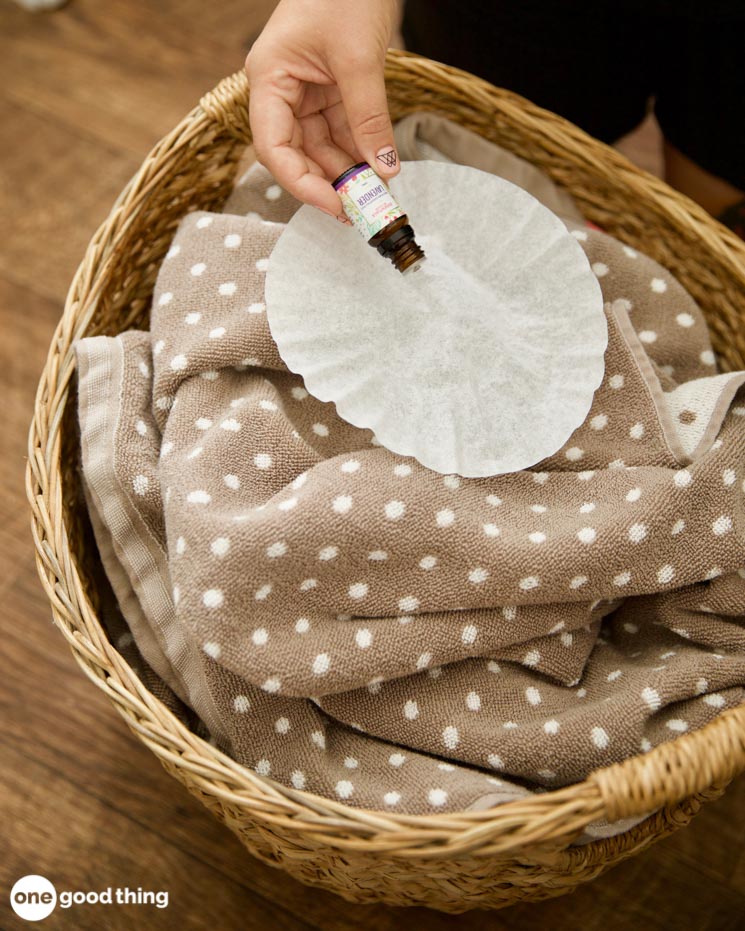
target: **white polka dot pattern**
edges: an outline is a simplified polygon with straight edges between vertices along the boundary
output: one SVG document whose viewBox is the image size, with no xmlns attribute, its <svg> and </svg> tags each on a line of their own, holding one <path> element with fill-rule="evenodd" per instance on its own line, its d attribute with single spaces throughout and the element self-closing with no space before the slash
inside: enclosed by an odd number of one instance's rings
<svg viewBox="0 0 745 931">
<path fill-rule="evenodd" d="M 583 424 L 554 456 L 525 471 L 483 481 L 434 473 L 371 442 L 371 435 L 346 423 L 282 365 L 268 331 L 263 284 L 268 257 L 290 211 L 297 206 L 280 188 L 275 200 L 265 194 L 274 183 L 265 174 L 251 207 L 259 217 L 190 213 L 164 261 L 153 298 L 152 333 L 119 336 L 130 394 L 120 420 L 122 499 L 167 554 L 161 602 L 194 637 L 192 662 L 210 693 L 198 710 L 232 756 L 264 778 L 352 805 L 412 813 L 462 810 L 481 796 L 505 800 L 581 779 L 591 770 L 694 730 L 745 698 L 745 635 L 735 619 L 745 591 L 745 572 L 736 555 L 745 524 L 745 404 L 729 374 L 721 381 L 701 313 L 667 271 L 594 230 L 577 230 L 605 296 L 609 329 L 605 376 Z M 692 457 L 678 454 L 673 438 L 707 434 L 707 445 Z M 712 413 L 721 398 L 721 423 Z"/>
</svg>

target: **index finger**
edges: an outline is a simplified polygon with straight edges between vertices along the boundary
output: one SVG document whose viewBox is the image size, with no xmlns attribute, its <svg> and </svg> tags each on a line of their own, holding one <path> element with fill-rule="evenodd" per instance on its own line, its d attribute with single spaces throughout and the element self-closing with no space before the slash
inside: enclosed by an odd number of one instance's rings
<svg viewBox="0 0 745 931">
<path fill-rule="evenodd" d="M 272 174 L 278 183 L 299 200 L 322 209 L 336 216 L 343 213 L 341 202 L 337 193 L 326 179 L 312 172 L 310 161 L 301 147 L 302 132 L 290 102 L 277 89 L 266 83 L 260 83 L 251 87 L 249 102 L 249 118 L 257 157 Z"/>
</svg>

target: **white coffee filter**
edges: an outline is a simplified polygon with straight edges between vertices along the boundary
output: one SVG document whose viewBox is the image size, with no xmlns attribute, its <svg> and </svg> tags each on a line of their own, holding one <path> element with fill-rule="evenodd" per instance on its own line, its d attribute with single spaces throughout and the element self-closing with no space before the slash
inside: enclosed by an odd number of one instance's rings
<svg viewBox="0 0 745 931">
<path fill-rule="evenodd" d="M 419 271 L 402 275 L 355 231 L 305 205 L 293 216 L 271 254 L 266 278 L 266 302 L 269 327 L 287 368 L 303 377 L 307 390 L 319 400 L 334 402 L 340 416 L 353 425 L 373 430 L 381 445 L 439 472 L 481 477 L 524 469 L 555 453 L 584 421 L 603 376 L 607 329 L 600 286 L 582 249 L 559 218 L 528 193 L 499 177 L 462 165 L 420 161 L 406 163 L 390 184 L 428 258 Z"/>
</svg>

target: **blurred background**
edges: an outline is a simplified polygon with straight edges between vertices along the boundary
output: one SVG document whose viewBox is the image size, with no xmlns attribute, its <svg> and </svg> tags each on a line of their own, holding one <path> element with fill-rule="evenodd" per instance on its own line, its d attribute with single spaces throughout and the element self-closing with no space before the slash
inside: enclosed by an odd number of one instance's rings
<svg viewBox="0 0 745 931">
<path fill-rule="evenodd" d="M 167 775 L 76 665 L 60 633 L 52 626 L 49 607 L 36 575 L 23 480 L 27 434 L 38 377 L 71 280 L 92 235 L 151 147 L 223 76 L 238 69 L 275 5 L 271 0 L 72 0 L 55 12 L 30 12 L 11 0 L 0 0 L 0 214 L 3 220 L 0 250 L 0 386 L 5 422 L 0 435 L 0 620 L 2 631 L 0 795 L 2 835 L 0 928 L 25 926 L 7 907 L 7 893 L 17 878 L 33 872 L 48 877 L 58 888 L 92 890 L 121 886 L 169 891 L 169 908 L 128 911 L 126 906 L 55 911 L 46 921 L 48 928 L 103 929 L 260 929 L 344 931 L 360 927 L 391 931 L 403 921 L 431 931 L 446 929 L 624 929 L 636 924 L 648 931 L 673 928 L 727 931 L 745 926 L 745 853 L 741 826 L 745 817 L 745 779 L 736 780 L 722 800 L 709 804 L 687 828 L 564 899 L 455 917 L 420 909 L 350 906 L 331 894 L 304 887 L 285 874 L 249 857 L 229 832 Z M 659 134 L 652 118 L 619 145 L 637 164 L 660 173 Z"/>
</svg>

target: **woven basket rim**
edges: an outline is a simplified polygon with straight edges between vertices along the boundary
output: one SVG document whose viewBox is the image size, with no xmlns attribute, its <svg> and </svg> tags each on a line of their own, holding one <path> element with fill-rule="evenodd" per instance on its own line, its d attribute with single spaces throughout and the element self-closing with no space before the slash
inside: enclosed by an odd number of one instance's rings
<svg viewBox="0 0 745 931">
<path fill-rule="evenodd" d="M 26 482 L 38 571 L 56 622 L 84 673 L 104 691 L 136 735 L 185 783 L 228 805 L 244 807 L 254 820 L 302 832 L 335 847 L 365 848 L 399 857 L 509 853 L 538 842 L 543 849 L 565 845 L 588 824 L 602 818 L 613 821 L 717 794 L 745 767 L 745 704 L 721 713 L 704 727 L 661 744 L 646 753 L 594 771 L 585 780 L 481 811 L 414 815 L 354 808 L 321 796 L 287 787 L 251 771 L 197 736 L 148 691 L 108 639 L 88 597 L 69 543 L 69 532 L 62 505 L 61 420 L 75 366 L 71 343 L 87 331 L 116 255 L 117 245 L 176 151 L 227 134 L 245 144 L 250 142 L 247 108 L 248 84 L 243 71 L 224 78 L 180 123 L 154 146 L 91 240 L 75 276 L 40 379 L 30 431 Z M 523 120 L 549 134 L 559 128 L 565 147 L 578 157 L 605 160 L 610 172 L 621 172 L 631 187 L 659 200 L 660 209 L 688 220 L 692 235 L 704 228 L 720 242 L 722 255 L 745 273 L 745 245 L 687 199 L 559 117 L 463 71 L 408 53 L 388 50 L 387 79 L 443 83 L 470 106 L 502 118 Z M 612 848 L 614 837 L 583 846 L 601 851 Z"/>
</svg>

